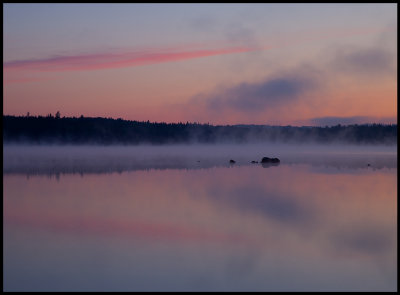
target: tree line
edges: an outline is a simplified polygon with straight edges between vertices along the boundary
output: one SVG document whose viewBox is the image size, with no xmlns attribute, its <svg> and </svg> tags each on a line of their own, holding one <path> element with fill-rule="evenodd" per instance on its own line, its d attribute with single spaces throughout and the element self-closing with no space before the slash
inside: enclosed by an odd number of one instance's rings
<svg viewBox="0 0 400 295">
<path fill-rule="evenodd" d="M 54 116 L 50 114 L 46 116 L 19 116 L 3 115 L 3 142 L 10 143 L 43 143 L 66 144 L 167 144 L 194 143 L 246 143 L 269 142 L 294 143 L 341 143 L 364 144 L 397 144 L 397 124 L 382 124 L 342 125 L 318 127 L 310 126 L 297 127 L 293 126 L 247 125 L 216 125 L 193 123 L 167 123 L 163 122 L 159 123 L 144 121 L 132 121 L 119 119 L 96 117 L 61 117 L 59 111 Z"/>
</svg>

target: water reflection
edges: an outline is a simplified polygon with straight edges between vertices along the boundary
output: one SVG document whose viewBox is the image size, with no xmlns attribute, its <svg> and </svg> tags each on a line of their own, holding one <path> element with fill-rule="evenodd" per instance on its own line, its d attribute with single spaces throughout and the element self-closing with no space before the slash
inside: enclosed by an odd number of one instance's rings
<svg viewBox="0 0 400 295">
<path fill-rule="evenodd" d="M 282 163 L 259 163 L 255 164 L 244 160 L 231 164 L 225 159 L 210 159 L 199 162 L 181 158 L 169 158 L 163 159 L 155 163 L 153 162 L 144 163 L 135 158 L 115 161 L 116 160 L 94 159 L 91 161 L 80 161 L 78 160 L 71 162 L 61 158 L 45 162 L 40 159 L 26 159 L 20 158 L 18 163 L 6 158 L 4 159 L 3 174 L 25 174 L 27 178 L 34 175 L 40 175 L 55 176 L 58 180 L 61 174 L 78 174 L 83 177 L 86 174 L 119 173 L 134 171 L 165 170 L 169 170 L 173 169 L 194 170 L 215 168 L 249 166 L 259 166 L 265 168 L 273 168 L 282 165 L 300 165 L 305 164 L 313 166 L 316 170 L 333 173 L 341 173 L 341 171 L 354 170 L 376 170 L 388 168 L 393 169 L 397 168 L 397 159 L 396 155 L 387 155 L 383 156 L 373 165 L 368 166 L 365 159 L 350 159 L 344 158 L 337 159 L 328 157 L 322 158 L 306 158 L 294 160 L 289 156 L 283 159 Z"/>
<path fill-rule="evenodd" d="M 220 202 L 220 206 L 230 206 L 243 213 L 248 213 L 251 215 L 258 214 L 281 222 L 302 223 L 312 218 L 313 212 L 303 205 L 300 200 L 286 193 L 282 193 L 279 191 L 269 190 L 262 186 L 251 186 L 247 185 L 241 186 L 236 185 L 231 187 L 224 187 L 218 186 L 210 187 L 207 194 L 215 202 Z"/>
<path fill-rule="evenodd" d="M 274 168 L 280 164 L 289 165 L 299 165 L 304 164 L 311 165 L 317 168 L 356 169 L 372 169 L 397 168 L 397 152 L 391 148 L 385 148 L 381 147 L 382 151 L 370 148 L 364 151 L 359 147 L 355 151 L 346 146 L 332 150 L 328 147 L 316 149 L 312 147 L 303 147 L 287 150 L 287 147 L 251 146 L 222 146 L 199 147 L 187 146 L 177 148 L 173 146 L 159 147 L 78 147 L 74 146 L 70 147 L 57 146 L 53 147 L 39 146 L 5 146 L 3 157 L 3 174 L 24 174 L 28 177 L 32 175 L 52 175 L 58 177 L 63 174 L 77 174 L 118 173 L 132 171 L 182 169 L 207 169 L 219 167 L 258 166 L 265 168 Z M 282 163 L 251 163 L 267 155 L 277 155 Z M 234 159 L 235 163 L 231 164 L 229 159 Z"/>
<path fill-rule="evenodd" d="M 279 163 L 261 163 L 261 165 L 263 168 L 267 168 L 271 167 L 278 166 L 281 164 Z"/>
<path fill-rule="evenodd" d="M 3 176 L 4 190 L 4 263 L 4 290 L 10 291 L 232 291 L 396 291 L 397 232 L 396 219 L 397 168 L 383 168 L 374 170 L 369 168 L 350 168 L 296 163 L 279 165 L 265 169 L 260 165 L 242 163 L 231 167 L 228 162 L 218 167 L 195 169 L 135 170 L 109 174 L 64 174 L 60 179 L 33 176 L 28 179 L 23 175 L 7 173 Z"/>
</svg>

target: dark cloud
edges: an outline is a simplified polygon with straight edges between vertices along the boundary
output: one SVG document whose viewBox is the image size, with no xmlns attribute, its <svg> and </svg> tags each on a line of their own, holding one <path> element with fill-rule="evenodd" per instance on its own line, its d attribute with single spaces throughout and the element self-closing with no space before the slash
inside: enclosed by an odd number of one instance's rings
<svg viewBox="0 0 400 295">
<path fill-rule="evenodd" d="M 360 124 L 373 123 L 396 123 L 396 118 L 388 118 L 390 117 L 385 118 L 381 118 L 366 116 L 354 116 L 346 117 L 326 116 L 328 117 L 324 117 L 312 118 L 309 120 L 312 125 L 321 126 L 334 126 L 339 124 L 344 125 Z"/>
<path fill-rule="evenodd" d="M 337 70 L 345 72 L 366 74 L 369 75 L 373 75 L 377 74 L 381 75 L 385 73 L 393 73 L 395 69 L 396 62 L 395 55 L 388 50 L 382 48 L 374 47 L 376 48 L 348 49 L 343 49 L 337 52 L 331 63 L 333 67 Z"/>
<path fill-rule="evenodd" d="M 253 112 L 262 111 L 269 108 L 276 108 L 284 105 L 287 106 L 296 101 L 304 94 L 318 86 L 317 79 L 305 72 L 299 71 L 299 72 L 276 76 L 257 83 L 243 83 L 227 88 L 222 89 L 213 94 L 202 97 L 205 101 L 208 109 L 221 110 L 225 108 L 229 108 L 240 111 Z"/>
</svg>

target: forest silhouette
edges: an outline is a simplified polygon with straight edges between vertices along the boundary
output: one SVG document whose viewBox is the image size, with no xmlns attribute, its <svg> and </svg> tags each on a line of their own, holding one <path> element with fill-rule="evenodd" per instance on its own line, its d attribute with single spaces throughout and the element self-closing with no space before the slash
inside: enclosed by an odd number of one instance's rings
<svg viewBox="0 0 400 295">
<path fill-rule="evenodd" d="M 58 111 L 54 116 L 50 114 L 46 116 L 32 116 L 28 114 L 24 116 L 15 116 L 3 115 L 3 142 L 7 143 L 68 144 L 171 144 L 198 143 L 253 143 L 266 142 L 289 143 L 339 143 L 362 144 L 397 144 L 397 124 L 375 124 L 323 126 L 319 127 L 313 126 L 304 126 L 300 127 L 292 126 L 248 125 L 215 125 L 195 123 L 160 123 L 145 121 L 132 121 L 119 119 L 96 117 L 61 117 Z"/>
</svg>

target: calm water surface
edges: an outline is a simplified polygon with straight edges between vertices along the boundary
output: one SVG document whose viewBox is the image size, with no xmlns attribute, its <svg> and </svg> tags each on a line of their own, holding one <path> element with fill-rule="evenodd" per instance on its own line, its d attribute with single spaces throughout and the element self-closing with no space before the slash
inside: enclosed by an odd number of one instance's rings
<svg viewBox="0 0 400 295">
<path fill-rule="evenodd" d="M 264 167 L 259 164 L 239 163 L 232 165 L 202 166 L 200 162 L 184 168 L 144 169 L 111 169 L 106 172 L 71 172 L 68 167 L 56 173 L 50 169 L 33 173 L 27 167 L 13 170 L 7 163 L 3 168 L 3 231 L 3 269 L 4 291 L 307 291 L 397 291 L 397 154 L 383 158 L 368 157 L 373 166 L 357 162 L 353 165 L 337 162 L 299 161 L 283 161 L 277 166 Z"/>
</svg>

